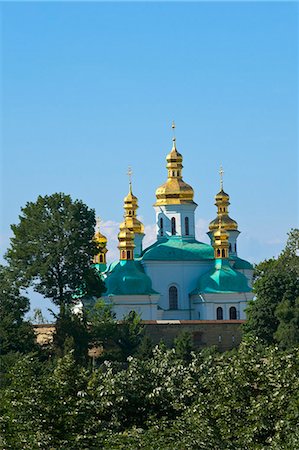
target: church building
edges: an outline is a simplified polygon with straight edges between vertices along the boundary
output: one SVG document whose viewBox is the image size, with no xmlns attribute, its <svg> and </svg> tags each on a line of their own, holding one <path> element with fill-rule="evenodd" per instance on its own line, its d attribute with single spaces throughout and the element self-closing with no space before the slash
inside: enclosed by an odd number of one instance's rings
<svg viewBox="0 0 299 450">
<path fill-rule="evenodd" d="M 104 302 L 111 304 L 118 320 L 133 309 L 145 320 L 245 320 L 245 310 L 248 301 L 253 298 L 252 287 L 253 268 L 251 264 L 238 256 L 237 240 L 239 235 L 238 224 L 228 215 L 229 195 L 223 191 L 222 168 L 220 191 L 215 197 L 218 216 L 210 222 L 208 234 L 211 245 L 197 241 L 195 234 L 195 210 L 197 205 L 194 201 L 194 190 L 182 179 L 183 158 L 177 149 L 175 136 L 171 150 L 167 157 L 167 181 L 156 190 L 156 200 L 154 206 L 156 221 L 156 242 L 148 247 L 143 249 L 144 227 L 137 217 L 138 199 L 133 193 L 131 179 L 129 185 L 129 193 L 124 199 L 124 220 L 121 224 L 118 236 L 119 260 L 107 266 L 106 261 L 106 250 L 107 239 L 97 230 L 95 237 L 99 247 L 99 252 L 94 262 L 105 282 L 106 291 L 103 295 Z"/>
</svg>

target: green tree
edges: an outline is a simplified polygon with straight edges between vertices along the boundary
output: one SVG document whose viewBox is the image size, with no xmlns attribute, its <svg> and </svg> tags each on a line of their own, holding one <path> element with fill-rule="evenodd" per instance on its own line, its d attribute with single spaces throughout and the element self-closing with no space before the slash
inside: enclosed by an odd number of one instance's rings
<svg viewBox="0 0 299 450">
<path fill-rule="evenodd" d="M 7 267 L 0 266 L 0 353 L 4 355 L 10 352 L 16 352 L 25 353 L 31 351 L 35 348 L 35 336 L 32 324 L 24 319 L 25 314 L 29 311 L 30 306 L 28 298 L 20 294 L 19 288 L 14 281 L 13 275 L 9 268 Z"/>
<path fill-rule="evenodd" d="M 186 362 L 190 362 L 192 358 L 191 352 L 194 350 L 194 346 L 193 342 L 192 335 L 189 331 L 184 331 L 179 334 L 177 338 L 175 338 L 174 343 L 175 352 L 178 358 L 179 358 Z"/>
<path fill-rule="evenodd" d="M 256 296 L 255 300 L 251 302 L 247 310 L 247 321 L 243 327 L 245 336 L 251 335 L 259 338 L 267 344 L 278 342 L 282 347 L 286 347 L 298 344 L 299 340 L 299 274 L 299 257 L 298 253 L 299 245 L 299 230 L 291 230 L 285 249 L 278 258 L 265 261 L 256 266 L 255 271 L 254 291 Z"/>
<path fill-rule="evenodd" d="M 142 325 L 140 316 L 133 310 L 126 315 L 118 326 L 118 330 L 117 343 L 120 349 L 124 359 L 136 353 L 141 342 L 143 337 L 144 326 Z"/>
<path fill-rule="evenodd" d="M 66 310 L 74 301 L 74 294 L 80 290 L 89 293 L 88 282 L 92 278 L 92 292 L 97 291 L 99 296 L 105 287 L 99 277 L 95 278 L 91 267 L 92 257 L 97 253 L 97 246 L 93 239 L 94 234 L 95 218 L 94 211 L 90 209 L 80 200 L 73 201 L 70 196 L 58 192 L 49 196 L 39 196 L 36 202 L 28 202 L 25 207 L 21 209 L 20 223 L 11 226 L 14 235 L 11 240 L 11 247 L 8 251 L 6 257 L 18 280 L 20 286 L 25 287 L 32 285 L 35 290 L 53 301 L 60 309 L 60 315 L 64 315 Z M 93 286 L 96 281 L 97 287 Z"/>
</svg>

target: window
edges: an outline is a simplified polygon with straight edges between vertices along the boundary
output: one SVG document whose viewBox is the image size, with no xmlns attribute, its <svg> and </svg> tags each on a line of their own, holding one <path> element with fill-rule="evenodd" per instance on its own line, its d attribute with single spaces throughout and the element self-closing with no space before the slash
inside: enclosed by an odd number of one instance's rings
<svg viewBox="0 0 299 450">
<path fill-rule="evenodd" d="M 124 250 L 122 252 L 122 259 L 125 259 L 126 254 Z"/>
<path fill-rule="evenodd" d="M 237 246 L 235 242 L 234 249 L 235 247 L 235 253 L 237 250 Z"/>
<path fill-rule="evenodd" d="M 232 246 L 230 242 L 229 244 L 229 250 L 231 253 L 232 250 Z"/>
<path fill-rule="evenodd" d="M 171 234 L 174 235 L 176 234 L 176 220 L 173 216 L 171 220 Z"/>
<path fill-rule="evenodd" d="M 225 258 L 226 257 L 225 253 L 225 249 L 222 249 L 222 257 Z"/>
<path fill-rule="evenodd" d="M 229 316 L 230 320 L 236 320 L 237 318 L 237 311 L 235 307 L 230 307 L 229 312 Z"/>
<path fill-rule="evenodd" d="M 127 252 L 127 259 L 130 260 L 131 258 L 131 252 L 129 249 Z"/>
<path fill-rule="evenodd" d="M 217 257 L 220 257 L 221 254 L 220 249 L 217 249 Z"/>
<path fill-rule="evenodd" d="M 223 311 L 222 307 L 218 307 L 216 313 L 217 320 L 223 320 Z"/>
<path fill-rule="evenodd" d="M 178 291 L 176 287 L 177 286 L 171 286 L 169 289 L 169 309 L 176 310 L 178 309 Z"/>
<path fill-rule="evenodd" d="M 188 236 L 189 236 L 189 218 L 187 217 L 185 217 L 185 235 Z"/>
<path fill-rule="evenodd" d="M 99 258 L 100 259 L 100 263 L 103 263 L 103 255 L 101 254 Z"/>
<path fill-rule="evenodd" d="M 160 236 L 163 236 L 164 234 L 163 226 L 164 226 L 163 222 L 163 218 L 161 216 L 160 221 Z"/>
</svg>

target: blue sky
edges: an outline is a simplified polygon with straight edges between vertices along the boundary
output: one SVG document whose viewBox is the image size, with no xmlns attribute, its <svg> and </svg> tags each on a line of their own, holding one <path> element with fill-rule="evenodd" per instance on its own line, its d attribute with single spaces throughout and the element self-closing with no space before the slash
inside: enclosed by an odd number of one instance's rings
<svg viewBox="0 0 299 450">
<path fill-rule="evenodd" d="M 198 238 L 203 240 L 208 222 L 215 217 L 214 197 L 219 187 L 219 165 L 224 165 L 224 187 L 231 197 L 231 216 L 238 221 L 241 232 L 239 239 L 239 255 L 254 262 L 276 255 L 284 246 L 287 232 L 298 223 L 298 3 L 275 3 L 216 3 L 34 3 L 1 3 L 2 32 L 1 47 L 2 115 L 1 176 L 2 184 L 0 244 L 2 255 L 9 244 L 10 224 L 17 221 L 21 206 L 41 195 L 61 191 L 81 199 L 96 211 L 103 221 L 103 230 L 110 239 L 110 258 L 115 256 L 117 225 L 121 220 L 123 198 L 127 191 L 127 166 L 132 165 L 134 173 L 133 187 L 140 204 L 139 212 L 147 228 L 149 242 L 153 235 L 155 190 L 166 178 L 165 157 L 171 146 L 171 120 L 176 120 L 177 147 L 184 155 L 184 179 L 194 187 L 197 210 Z"/>
</svg>

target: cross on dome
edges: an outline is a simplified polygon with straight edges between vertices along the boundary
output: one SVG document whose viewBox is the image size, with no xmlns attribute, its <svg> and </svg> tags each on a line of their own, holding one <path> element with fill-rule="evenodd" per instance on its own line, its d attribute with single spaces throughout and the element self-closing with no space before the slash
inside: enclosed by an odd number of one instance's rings
<svg viewBox="0 0 299 450">
<path fill-rule="evenodd" d="M 219 173 L 220 175 L 220 190 L 223 190 L 223 177 L 224 171 L 222 166 L 221 164 Z"/>
</svg>

